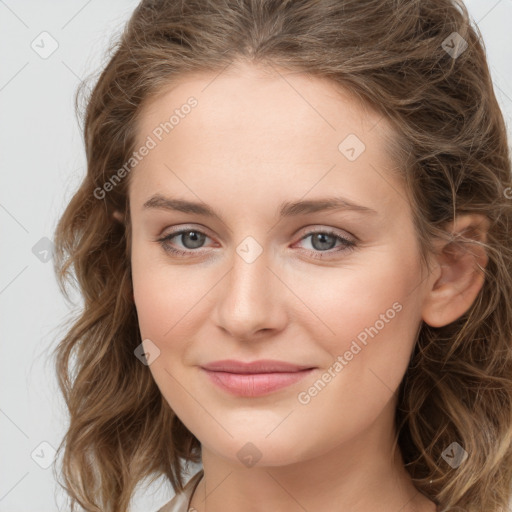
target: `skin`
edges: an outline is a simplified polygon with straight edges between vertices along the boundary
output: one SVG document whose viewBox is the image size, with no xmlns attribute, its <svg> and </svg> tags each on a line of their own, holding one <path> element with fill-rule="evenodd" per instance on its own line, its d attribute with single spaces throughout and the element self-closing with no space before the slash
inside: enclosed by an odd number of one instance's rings
<svg viewBox="0 0 512 512">
<path fill-rule="evenodd" d="M 393 512 L 434 511 L 436 506 L 413 486 L 399 453 L 392 457 L 397 389 L 405 373 L 422 320 L 435 327 L 454 321 L 470 307 L 484 280 L 474 265 L 488 262 L 478 247 L 471 253 L 439 251 L 428 274 L 421 266 L 410 206 L 386 149 L 391 130 L 385 120 L 320 78 L 237 63 L 221 74 L 198 74 L 185 77 L 145 105 L 138 127 L 139 144 L 192 95 L 199 103 L 132 171 L 129 191 L 132 238 L 132 272 L 134 295 L 142 339 L 151 341 L 161 352 L 148 367 L 167 402 L 202 445 L 204 475 L 190 503 L 197 511 L 336 511 L 343 502 L 344 510 Z M 317 367 L 308 378 L 268 395 L 256 398 L 231 396 L 210 382 L 198 366 L 227 357 L 240 360 L 274 359 Z M 308 404 L 299 403 L 297 394 L 311 387 L 351 345 L 352 341 L 397 303 L 403 307 Z M 377 211 L 372 214 L 337 209 L 279 219 L 281 202 L 339 196 Z M 206 203 L 223 219 L 162 209 L 144 209 L 142 204 L 155 194 Z M 189 252 L 185 257 L 168 254 L 157 240 L 182 228 L 206 234 L 203 244 L 194 246 L 194 239 L 178 235 L 166 244 Z M 313 244 L 311 232 L 328 230 L 357 242 L 351 251 L 334 238 L 327 250 Z M 350 162 L 337 148 L 348 134 L 356 134 L 367 148 L 356 160 Z M 448 229 L 459 231 L 469 226 L 485 238 L 485 220 L 470 214 L 457 219 Z M 249 264 L 235 250 L 248 235 L 256 240 L 263 252 Z M 236 453 L 250 441 L 262 456 L 254 466 L 246 467 Z"/>
</svg>

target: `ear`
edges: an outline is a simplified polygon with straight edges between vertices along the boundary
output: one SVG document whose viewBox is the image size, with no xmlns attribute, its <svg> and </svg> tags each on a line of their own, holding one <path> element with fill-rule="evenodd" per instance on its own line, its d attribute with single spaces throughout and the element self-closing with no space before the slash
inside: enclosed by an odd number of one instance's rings
<svg viewBox="0 0 512 512">
<path fill-rule="evenodd" d="M 484 247 L 471 241 L 486 242 L 490 222 L 485 216 L 477 214 L 468 214 L 457 217 L 456 221 L 448 224 L 447 229 L 457 238 L 462 235 L 465 240 L 446 241 L 436 242 L 436 254 L 435 258 L 438 266 L 437 271 L 432 273 L 431 282 L 428 286 L 422 309 L 422 319 L 429 325 L 433 327 L 442 327 L 458 319 L 469 309 L 483 285 L 484 281 L 483 271 L 479 267 L 485 268 L 488 262 L 488 257 Z"/>
<path fill-rule="evenodd" d="M 119 210 L 115 210 L 112 214 L 113 217 L 121 223 L 124 223 L 124 216 Z"/>
</svg>

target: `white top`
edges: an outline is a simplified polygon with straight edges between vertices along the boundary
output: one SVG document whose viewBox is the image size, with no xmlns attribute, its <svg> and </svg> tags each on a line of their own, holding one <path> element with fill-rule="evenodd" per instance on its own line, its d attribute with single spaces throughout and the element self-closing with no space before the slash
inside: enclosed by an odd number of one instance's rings
<svg viewBox="0 0 512 512">
<path fill-rule="evenodd" d="M 184 487 L 183 492 L 177 494 L 167 503 L 156 512 L 188 512 L 190 505 L 190 501 L 193 493 L 197 485 L 201 479 L 204 471 L 202 469 L 197 473 L 188 481 Z"/>
</svg>

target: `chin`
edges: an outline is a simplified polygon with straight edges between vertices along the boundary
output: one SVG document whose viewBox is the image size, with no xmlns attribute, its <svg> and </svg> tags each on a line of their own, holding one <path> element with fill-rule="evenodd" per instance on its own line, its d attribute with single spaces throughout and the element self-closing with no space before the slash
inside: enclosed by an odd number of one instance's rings
<svg viewBox="0 0 512 512">
<path fill-rule="evenodd" d="M 226 425 L 227 430 L 232 434 L 232 438 L 227 434 L 222 436 L 222 439 L 209 437 L 201 441 L 202 446 L 222 457 L 242 467 L 272 467 L 290 465 L 312 457 L 311 453 L 315 449 L 305 444 L 305 435 L 298 432 L 295 436 L 283 430 L 279 436 L 279 427 L 274 431 L 266 425 L 263 429 L 253 428 L 237 429 Z"/>
</svg>

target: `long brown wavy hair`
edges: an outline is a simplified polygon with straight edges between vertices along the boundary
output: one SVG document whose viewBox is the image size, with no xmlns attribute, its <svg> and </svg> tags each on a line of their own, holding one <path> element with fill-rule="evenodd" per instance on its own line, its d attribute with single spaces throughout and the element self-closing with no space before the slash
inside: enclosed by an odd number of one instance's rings
<svg viewBox="0 0 512 512">
<path fill-rule="evenodd" d="M 422 322 L 408 368 L 399 389 L 396 444 L 416 487 L 444 510 L 499 512 L 507 508 L 512 493 L 512 175 L 506 128 L 493 88 L 481 34 L 471 22 L 465 4 L 454 0 L 144 0 L 137 6 L 86 101 L 84 132 L 87 161 L 87 174 L 59 220 L 55 233 L 55 269 L 60 288 L 69 301 L 68 282 L 76 286 L 83 301 L 54 352 L 59 385 L 70 413 L 70 424 L 57 452 L 63 456 L 57 479 L 70 498 L 73 511 L 77 503 L 87 511 L 116 512 L 128 510 L 136 485 L 144 479 L 166 476 L 176 492 L 183 489 L 186 465 L 200 460 L 200 442 L 182 423 L 164 399 L 149 370 L 133 353 L 141 341 L 133 297 L 130 267 L 130 221 L 127 192 L 130 174 L 119 181 L 119 172 L 135 150 L 136 123 L 145 102 L 188 72 L 220 72 L 236 60 L 273 66 L 331 80 L 389 120 L 396 132 L 395 157 L 413 209 L 414 223 L 425 263 L 435 237 L 451 240 L 445 225 L 461 213 L 482 213 L 491 223 L 485 245 L 488 257 L 483 287 L 469 310 L 456 321 L 437 329 Z M 456 441 L 470 454 L 458 468 L 451 468 L 442 457 L 443 450 Z M 460 55 L 449 54 L 456 41 L 468 43 Z M 118 182 L 105 194 L 104 184 L 117 174 Z M 125 223 L 112 218 L 116 209 L 125 215 Z"/>
</svg>

